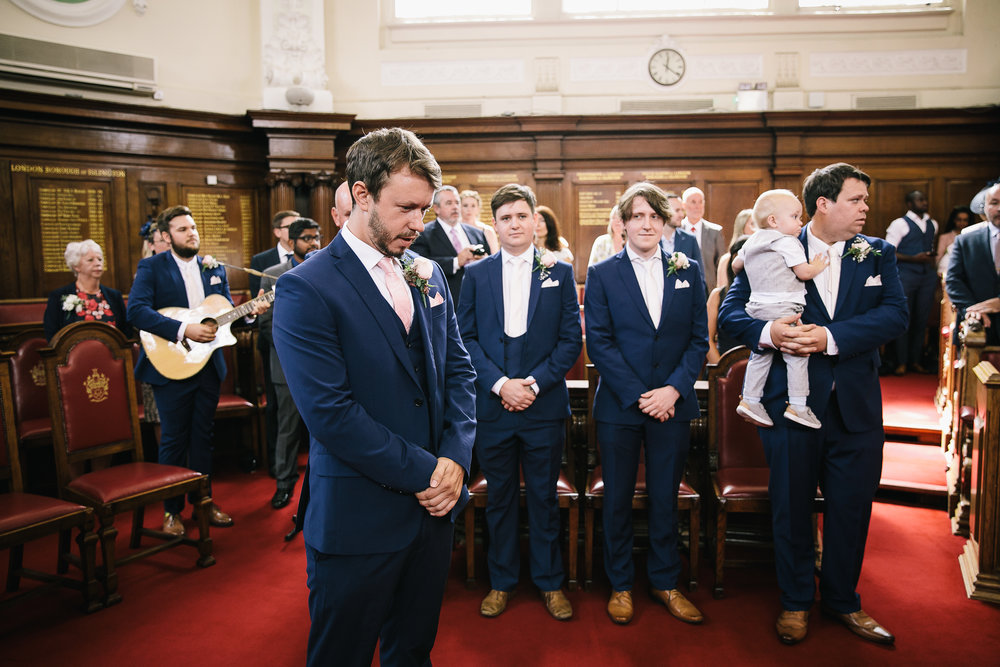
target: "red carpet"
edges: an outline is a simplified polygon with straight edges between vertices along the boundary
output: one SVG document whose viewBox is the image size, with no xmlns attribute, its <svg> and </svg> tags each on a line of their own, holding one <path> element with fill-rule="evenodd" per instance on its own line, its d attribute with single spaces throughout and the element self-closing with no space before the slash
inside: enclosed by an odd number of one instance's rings
<svg viewBox="0 0 1000 667">
<path fill-rule="evenodd" d="M 935 407 L 934 398 L 938 383 L 936 375 L 911 374 L 903 376 L 884 376 L 880 378 L 882 390 L 884 422 L 888 438 L 892 439 L 899 435 L 909 436 L 924 442 L 940 443 L 940 419 Z"/>
<path fill-rule="evenodd" d="M 710 566 L 706 559 L 700 570 L 701 587 L 689 596 L 708 617 L 703 627 L 682 625 L 643 594 L 644 580 L 636 581 L 637 616 L 630 626 L 613 626 L 604 612 L 609 589 L 600 574 L 594 591 L 568 593 L 577 613 L 573 621 L 560 623 L 549 618 L 532 586 L 524 581 L 506 613 L 496 620 L 479 617 L 478 605 L 488 586 L 483 579 L 475 591 L 465 590 L 462 552 L 456 551 L 433 659 L 436 665 L 535 665 L 575 667 L 621 665 L 696 664 L 767 665 L 791 662 L 814 665 L 877 664 L 996 664 L 1000 646 L 1000 608 L 966 599 L 957 558 L 964 541 L 950 535 L 948 520 L 942 511 L 877 503 L 860 588 L 866 610 L 897 634 L 895 650 L 866 643 L 815 611 L 806 642 L 786 648 L 774 636 L 773 621 L 780 608 L 771 564 L 727 570 L 727 598 L 712 599 Z M 276 512 L 267 505 L 275 484 L 265 475 L 223 470 L 214 486 L 217 499 L 237 519 L 234 528 L 213 530 L 218 565 L 201 571 L 194 565 L 194 550 L 171 550 L 120 569 L 122 603 L 87 617 L 77 611 L 77 593 L 57 590 L 0 611 L 0 665 L 78 665 L 82 666 L 303 665 L 309 620 L 306 606 L 305 561 L 301 536 L 288 545 L 281 538 L 289 527 L 290 508 Z M 49 567 L 54 555 L 54 542 L 30 547 L 25 562 Z M 119 519 L 120 550 L 126 550 L 125 519 Z"/>
</svg>

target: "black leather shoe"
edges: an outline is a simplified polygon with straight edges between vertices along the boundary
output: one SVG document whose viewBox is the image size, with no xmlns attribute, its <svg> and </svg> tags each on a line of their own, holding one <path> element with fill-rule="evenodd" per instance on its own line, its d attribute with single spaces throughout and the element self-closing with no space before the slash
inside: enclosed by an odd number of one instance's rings
<svg viewBox="0 0 1000 667">
<path fill-rule="evenodd" d="M 289 505 L 291 498 L 291 490 L 278 489 L 272 498 L 270 503 L 273 509 L 280 509 Z"/>
</svg>

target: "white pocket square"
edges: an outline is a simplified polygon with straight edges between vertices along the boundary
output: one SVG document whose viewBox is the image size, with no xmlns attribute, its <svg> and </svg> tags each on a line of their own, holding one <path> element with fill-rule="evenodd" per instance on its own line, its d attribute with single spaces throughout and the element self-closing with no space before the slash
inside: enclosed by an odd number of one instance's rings
<svg viewBox="0 0 1000 667">
<path fill-rule="evenodd" d="M 444 303 L 444 300 L 440 292 L 439 292 L 430 299 L 429 303 L 431 307 L 435 307 L 440 305 Z"/>
<path fill-rule="evenodd" d="M 547 279 L 542 283 L 541 288 L 555 287 L 559 285 L 559 280 Z"/>
<path fill-rule="evenodd" d="M 678 289 L 689 288 L 690 286 L 689 282 L 685 280 L 680 280 L 675 283 L 675 289 Z"/>
<path fill-rule="evenodd" d="M 219 284 L 222 282 L 220 277 L 218 276 L 212 276 L 210 280 L 210 285 L 214 285 Z"/>
<path fill-rule="evenodd" d="M 882 286 L 881 275 L 875 275 L 867 278 L 865 285 L 865 287 L 874 286 Z"/>
</svg>

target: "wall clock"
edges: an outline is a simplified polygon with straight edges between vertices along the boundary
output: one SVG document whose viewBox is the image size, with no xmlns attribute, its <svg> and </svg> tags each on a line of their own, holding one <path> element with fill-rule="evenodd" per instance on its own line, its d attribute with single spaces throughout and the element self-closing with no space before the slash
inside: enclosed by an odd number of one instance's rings
<svg viewBox="0 0 1000 667">
<path fill-rule="evenodd" d="M 662 48 L 653 53 L 648 62 L 648 72 L 653 81 L 662 86 L 671 86 L 677 84 L 685 74 L 686 64 L 684 56 L 674 48 Z"/>
</svg>

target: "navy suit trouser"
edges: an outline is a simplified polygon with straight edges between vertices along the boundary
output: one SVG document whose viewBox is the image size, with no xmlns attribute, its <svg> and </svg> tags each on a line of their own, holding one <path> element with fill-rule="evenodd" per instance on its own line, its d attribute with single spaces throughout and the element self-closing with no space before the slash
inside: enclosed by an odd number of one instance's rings
<svg viewBox="0 0 1000 667">
<path fill-rule="evenodd" d="M 597 422 L 597 432 L 604 484 L 603 517 L 605 568 L 614 591 L 633 590 L 635 570 L 632 554 L 634 538 L 632 503 L 641 451 L 645 448 L 646 482 L 649 506 L 648 515 L 650 548 L 647 559 L 648 578 L 651 586 L 659 591 L 676 589 L 681 568 L 678 545 L 677 493 L 687 459 L 690 440 L 690 422 L 673 420 L 662 422 L 649 418 L 637 425 L 622 425 Z"/>
<path fill-rule="evenodd" d="M 864 432 L 848 432 L 840 415 L 835 391 L 818 431 L 776 420 L 774 428 L 758 428 L 770 469 L 769 488 L 777 574 L 783 608 L 792 611 L 809 610 L 815 597 L 814 548 L 812 518 L 815 493 L 818 484 L 824 495 L 823 548 L 820 588 L 823 605 L 839 613 L 852 613 L 862 608 L 856 588 L 860 576 L 873 500 L 880 480 L 884 434 L 881 426 Z"/>
<path fill-rule="evenodd" d="M 172 380 L 163 385 L 152 386 L 161 422 L 161 436 L 158 459 L 158 463 L 186 467 L 202 473 L 210 474 L 212 470 L 212 431 L 219 398 L 221 381 L 213 364 L 209 362 L 202 370 L 190 378 L 183 380 Z M 185 505 L 183 495 L 164 501 L 165 512 L 179 514 Z"/>
<path fill-rule="evenodd" d="M 523 471 L 529 532 L 530 571 L 533 583 L 542 591 L 552 591 L 561 587 L 564 574 L 559 543 L 560 521 L 556 487 L 562 455 L 564 432 L 564 420 L 532 421 L 516 413 L 504 413 L 498 420 L 489 422 L 479 421 L 475 451 L 487 482 L 488 496 L 485 511 L 489 535 L 488 564 L 492 589 L 511 592 L 518 582 L 520 558 L 518 519 L 520 482 L 519 469 Z"/>
<path fill-rule="evenodd" d="M 370 667 L 377 641 L 382 666 L 430 666 L 430 653 L 435 640 L 441 604 L 451 557 L 453 526 L 449 518 L 435 518 L 424 512 L 417 538 L 401 551 L 379 554 L 338 555 L 324 554 L 306 544 L 308 599 L 311 621 L 308 643 L 307 666 L 314 667 L 341 665 L 351 667 Z"/>
<path fill-rule="evenodd" d="M 934 303 L 934 299 L 939 279 L 932 265 L 927 265 L 927 271 L 922 274 L 901 270 L 900 277 L 909 313 L 908 329 L 894 341 L 895 357 L 896 364 L 917 364 L 922 361 L 927 325 Z"/>
</svg>

